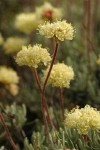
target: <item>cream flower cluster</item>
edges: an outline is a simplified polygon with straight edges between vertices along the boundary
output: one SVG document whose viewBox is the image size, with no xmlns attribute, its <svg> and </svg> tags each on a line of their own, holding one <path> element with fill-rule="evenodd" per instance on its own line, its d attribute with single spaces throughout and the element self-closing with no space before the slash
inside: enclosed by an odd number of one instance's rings
<svg viewBox="0 0 100 150">
<path fill-rule="evenodd" d="M 92 129 L 100 129 L 100 112 L 88 105 L 87 104 L 84 108 L 78 109 L 80 108 L 73 109 L 70 113 L 66 112 L 65 115 L 66 119 L 65 120 L 65 125 L 70 128 L 76 128 L 80 134 L 88 134 L 89 130 Z"/>
<path fill-rule="evenodd" d="M 7 38 L 7 39 L 4 43 L 3 45 L 6 53 L 7 53 L 7 54 L 16 52 L 20 50 L 22 46 L 23 45 L 27 44 L 27 40 L 24 38 L 14 37 L 11 37 Z"/>
<path fill-rule="evenodd" d="M 44 63 L 42 64 L 47 65 L 51 60 L 50 54 L 49 53 L 46 48 L 42 48 L 42 46 L 38 44 L 34 45 L 33 47 L 29 45 L 28 47 L 24 46 L 23 46 L 21 51 L 19 51 L 16 58 L 16 63 L 17 61 L 18 65 L 22 66 L 23 65 L 28 65 L 26 66 L 37 68 L 40 63 Z"/>
<path fill-rule="evenodd" d="M 0 66 L 0 82 L 4 84 L 13 84 L 11 83 L 16 84 L 19 82 L 19 78 L 16 72 L 16 71 L 13 70 L 13 69 L 5 67 L 6 66 Z"/>
<path fill-rule="evenodd" d="M 35 12 L 37 17 L 39 18 L 37 19 L 44 20 L 52 20 L 61 19 L 62 15 L 62 10 L 60 8 L 56 8 L 52 6 L 49 2 L 45 2 L 42 6 L 36 8 L 36 12 Z"/>
<path fill-rule="evenodd" d="M 2 45 L 4 41 L 4 40 L 1 33 L 0 34 L 0 45 Z"/>
<path fill-rule="evenodd" d="M 48 84 L 50 84 L 55 87 L 65 87 L 69 88 L 70 84 L 70 82 L 74 77 L 74 73 L 72 67 L 68 66 L 63 63 L 58 63 L 52 66 L 54 67 L 52 68 L 50 76 L 48 80 Z M 44 74 L 43 81 L 44 81 L 47 75 L 49 68 L 49 66 L 45 72 L 44 70 Z"/>
<path fill-rule="evenodd" d="M 22 14 L 18 14 L 16 17 L 15 22 L 15 26 L 18 30 L 28 34 L 29 33 L 33 31 L 33 29 L 37 27 L 38 25 L 38 21 L 36 15 L 33 13 L 20 13 Z"/>
<path fill-rule="evenodd" d="M 99 59 L 97 60 L 97 64 L 100 65 L 100 56 L 99 54 Z"/>
<path fill-rule="evenodd" d="M 54 37 L 59 41 L 64 41 L 65 39 L 70 40 L 72 40 L 74 36 L 74 31 L 75 31 L 71 24 L 66 22 L 65 20 L 61 21 L 57 21 L 53 23 L 47 22 L 46 22 L 42 25 L 39 26 L 39 33 L 42 35 L 47 36 L 45 37 L 50 38 Z"/>
</svg>

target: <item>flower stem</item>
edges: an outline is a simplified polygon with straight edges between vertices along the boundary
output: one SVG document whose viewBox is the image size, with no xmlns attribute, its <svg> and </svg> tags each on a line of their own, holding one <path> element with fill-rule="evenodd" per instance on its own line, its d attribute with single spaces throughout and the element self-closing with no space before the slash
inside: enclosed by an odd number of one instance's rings
<svg viewBox="0 0 100 150">
<path fill-rule="evenodd" d="M 59 90 L 60 102 L 62 110 L 62 115 L 64 121 L 64 103 L 62 91 L 62 88 L 59 88 Z"/>
<path fill-rule="evenodd" d="M 53 56 L 51 64 L 47 75 L 43 86 L 43 98 L 44 96 L 45 90 L 47 83 L 49 77 L 54 63 L 58 49 L 58 43 L 56 43 L 56 45 Z"/>
<path fill-rule="evenodd" d="M 2 123 L 4 127 L 9 140 L 14 150 L 18 150 L 18 149 L 13 140 L 7 126 L 6 126 L 3 115 L 2 115 L 0 111 L 0 118 Z"/>
<path fill-rule="evenodd" d="M 41 94 L 42 94 L 42 89 L 38 75 L 37 71 L 34 67 L 33 73 L 34 71 L 34 77 L 35 79 Z M 44 103 L 46 111 L 47 111 L 48 119 L 48 120 L 50 124 L 51 128 L 53 128 L 53 123 L 50 116 L 47 102 L 46 103 L 46 99 L 44 99 Z"/>
<path fill-rule="evenodd" d="M 54 52 L 53 57 L 49 70 L 46 78 L 43 86 L 42 93 L 42 97 L 41 100 L 42 98 L 42 102 L 44 105 L 45 97 L 45 90 L 47 83 L 49 77 L 54 63 L 56 56 L 58 48 L 58 43 L 56 43 L 56 46 Z M 45 105 L 42 106 L 45 107 Z M 44 109 L 43 108 L 43 110 L 44 110 Z M 44 113 L 44 112 L 43 111 L 43 113 Z"/>
</svg>

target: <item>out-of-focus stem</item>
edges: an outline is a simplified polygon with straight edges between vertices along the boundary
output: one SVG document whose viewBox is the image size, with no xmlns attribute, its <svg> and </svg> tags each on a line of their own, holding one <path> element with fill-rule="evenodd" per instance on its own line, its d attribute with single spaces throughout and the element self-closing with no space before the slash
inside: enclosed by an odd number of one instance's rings
<svg viewBox="0 0 100 150">
<path fill-rule="evenodd" d="M 15 144 L 12 138 L 7 126 L 6 126 L 3 115 L 0 113 L 0 119 L 2 123 L 7 135 L 10 142 L 14 150 L 19 150 Z"/>
<path fill-rule="evenodd" d="M 59 90 L 60 102 L 62 110 L 62 116 L 64 120 L 64 103 L 62 91 L 62 88 L 59 88 Z"/>
</svg>

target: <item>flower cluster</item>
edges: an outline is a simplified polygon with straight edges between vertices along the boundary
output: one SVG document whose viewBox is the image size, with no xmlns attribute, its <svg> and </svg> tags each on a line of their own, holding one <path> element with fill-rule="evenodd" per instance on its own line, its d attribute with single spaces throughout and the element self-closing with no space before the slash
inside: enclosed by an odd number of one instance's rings
<svg viewBox="0 0 100 150">
<path fill-rule="evenodd" d="M 13 70 L 13 69 L 5 67 L 6 66 L 0 66 L 0 82 L 4 84 L 12 84 L 10 83 L 17 84 L 19 82 L 19 78 L 16 72 L 16 71 Z"/>
<path fill-rule="evenodd" d="M 51 60 L 50 54 L 49 53 L 46 48 L 42 48 L 42 46 L 38 44 L 34 45 L 33 47 L 29 45 L 28 47 L 24 46 L 23 46 L 21 51 L 18 52 L 16 58 L 16 63 L 17 61 L 18 65 L 22 66 L 23 65 L 28 65 L 26 66 L 37 68 L 40 63 L 44 63 L 42 64 L 47 65 Z"/>
<path fill-rule="evenodd" d="M 36 28 L 38 24 L 38 21 L 35 14 L 33 13 L 20 13 L 22 14 L 18 14 L 16 17 L 15 22 L 15 26 L 18 30 L 22 32 L 27 33 L 27 34 L 32 32 L 34 28 Z"/>
<path fill-rule="evenodd" d="M 0 34 L 0 45 L 2 45 L 4 41 L 4 40 L 1 33 Z"/>
<path fill-rule="evenodd" d="M 65 87 L 69 88 L 70 84 L 70 82 L 74 77 L 74 73 L 72 67 L 68 66 L 63 63 L 58 63 L 54 65 L 53 66 L 48 82 L 48 84 L 50 84 L 55 87 Z M 49 66 L 45 72 L 44 70 L 44 74 L 43 81 L 44 81 L 47 75 L 49 68 Z"/>
<path fill-rule="evenodd" d="M 62 15 L 62 10 L 60 8 L 56 8 L 52 6 L 49 2 L 45 2 L 44 5 L 41 6 L 36 8 L 36 12 L 35 12 L 37 17 L 38 17 L 39 20 L 52 20 L 61 19 Z"/>
<path fill-rule="evenodd" d="M 53 36 L 56 40 L 60 41 L 64 41 L 65 39 L 70 40 L 72 40 L 74 36 L 74 29 L 70 23 L 68 23 L 64 20 L 62 21 L 57 21 L 53 23 L 47 22 L 46 22 L 42 25 L 39 26 L 39 33 L 42 35 L 46 36 L 48 38 L 52 38 Z"/>
<path fill-rule="evenodd" d="M 99 54 L 99 59 L 97 60 L 97 64 L 100 65 L 100 56 Z"/>
<path fill-rule="evenodd" d="M 8 89 L 11 93 L 13 95 L 17 95 L 18 91 L 18 86 L 17 85 L 19 81 L 19 78 L 16 72 L 16 71 L 13 70 L 13 69 L 5 67 L 6 66 L 0 66 L 0 83 L 4 84 Z"/>
<path fill-rule="evenodd" d="M 7 54 L 16 52 L 20 50 L 23 44 L 24 46 L 27 42 L 28 41 L 24 38 L 14 37 L 11 37 L 7 38 L 7 39 L 3 46 L 4 46 L 5 51 Z"/>
<path fill-rule="evenodd" d="M 65 115 L 66 119 L 65 120 L 65 124 L 67 127 L 74 128 L 78 129 L 78 132 L 81 134 L 86 134 L 88 133 L 90 129 L 100 129 L 100 112 L 96 110 L 97 109 L 91 107 L 88 105 L 87 104 L 84 108 L 78 109 L 80 108 L 73 109 L 70 113 L 66 112 Z"/>
</svg>

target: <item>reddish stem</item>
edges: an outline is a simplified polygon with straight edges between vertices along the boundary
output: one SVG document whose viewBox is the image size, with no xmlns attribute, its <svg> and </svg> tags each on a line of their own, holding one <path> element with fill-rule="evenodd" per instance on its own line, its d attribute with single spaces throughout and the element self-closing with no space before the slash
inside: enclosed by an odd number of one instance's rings
<svg viewBox="0 0 100 150">
<path fill-rule="evenodd" d="M 64 120 L 64 103 L 62 91 L 62 88 L 59 88 L 59 90 L 60 102 L 62 110 L 62 115 Z"/>
<path fill-rule="evenodd" d="M 42 94 L 42 89 L 38 75 L 37 70 L 36 69 L 32 70 L 34 71 L 34 77 L 35 79 L 41 94 Z M 44 103 L 46 111 L 47 111 L 48 119 L 48 120 L 50 124 L 51 128 L 53 128 L 53 123 L 50 116 L 47 102 L 46 103 L 46 99 L 44 99 Z"/>
<path fill-rule="evenodd" d="M 3 115 L 2 115 L 0 111 L 0 118 L 2 123 L 4 127 L 9 140 L 14 150 L 19 150 L 15 144 L 12 138 L 7 126 L 6 126 Z"/>
<path fill-rule="evenodd" d="M 43 98 L 44 96 L 45 90 L 47 83 L 49 77 L 54 63 L 58 49 L 58 43 L 56 43 L 56 46 L 54 52 L 53 57 L 49 70 L 46 78 L 43 86 Z"/>
</svg>

